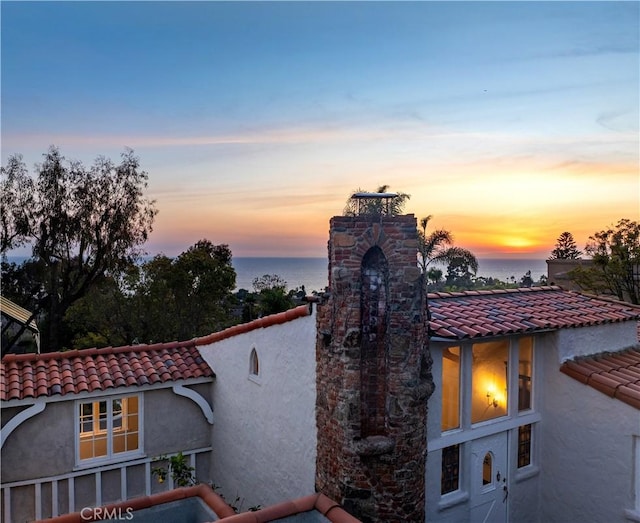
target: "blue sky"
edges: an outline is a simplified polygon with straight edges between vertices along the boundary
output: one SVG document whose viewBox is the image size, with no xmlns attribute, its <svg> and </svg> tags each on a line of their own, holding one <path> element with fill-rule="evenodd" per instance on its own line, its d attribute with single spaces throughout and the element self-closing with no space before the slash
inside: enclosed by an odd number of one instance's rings
<svg viewBox="0 0 640 523">
<path fill-rule="evenodd" d="M 117 159 L 125 146 L 135 149 L 150 177 L 149 190 L 160 211 L 147 249 L 177 255 L 201 238 L 230 245 L 235 256 L 325 256 L 329 217 L 340 213 L 352 189 L 375 189 L 383 183 L 411 195 L 406 212 L 434 215 L 433 226 L 452 230 L 457 243 L 483 256 L 546 257 L 562 231 L 571 231 L 582 247 L 588 236 L 624 217 L 638 219 L 640 207 L 639 138 L 639 3 L 633 2 L 2 2 L 2 163 L 12 153 L 21 153 L 31 167 L 53 143 L 68 157 L 90 164 L 98 154 Z"/>
</svg>

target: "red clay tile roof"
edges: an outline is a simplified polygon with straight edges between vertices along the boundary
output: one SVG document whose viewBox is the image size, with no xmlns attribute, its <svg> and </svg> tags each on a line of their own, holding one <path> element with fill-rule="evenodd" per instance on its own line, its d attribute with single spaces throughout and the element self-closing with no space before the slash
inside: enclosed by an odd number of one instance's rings
<svg viewBox="0 0 640 523">
<path fill-rule="evenodd" d="M 161 344 L 128 346 L 113 348 L 91 349 L 39 354 L 6 355 L 2 360 L 0 367 L 0 400 L 5 401 L 98 391 L 121 387 L 149 385 L 193 378 L 212 377 L 214 373 L 201 356 L 194 341 L 180 343 L 176 342 Z"/>
<path fill-rule="evenodd" d="M 561 372 L 612 397 L 616 398 L 640 410 L 640 346 L 615 353 L 603 353 L 585 358 L 581 358 L 564 362 L 560 368 Z"/>
<path fill-rule="evenodd" d="M 322 494 L 316 494 L 266 507 L 254 512 L 246 512 L 238 514 L 216 493 L 207 484 L 199 484 L 192 487 L 183 487 L 153 495 L 140 497 L 106 506 L 101 510 L 77 512 L 37 521 L 36 523 L 80 523 L 84 521 L 97 521 L 94 515 L 109 517 L 107 514 L 121 513 L 126 516 L 128 509 L 139 510 L 191 497 L 200 497 L 217 515 L 219 519 L 231 523 L 265 523 L 278 521 L 285 518 L 295 518 L 295 515 L 316 510 L 332 523 L 362 523 L 346 512 L 341 506 Z"/>
<path fill-rule="evenodd" d="M 229 523 L 264 523 L 282 521 L 296 521 L 295 515 L 316 511 L 323 515 L 330 523 L 361 523 L 361 521 L 347 513 L 340 505 L 321 493 L 318 493 L 291 501 L 287 501 L 270 506 L 254 512 L 246 512 L 221 519 Z M 304 521 L 301 517 L 300 521 Z"/>
<path fill-rule="evenodd" d="M 4 401 L 107 390 L 112 388 L 147 385 L 201 377 L 213 377 L 214 373 L 201 356 L 196 346 L 209 344 L 256 329 L 284 323 L 311 314 L 311 305 L 307 304 L 279 313 L 268 316 L 189 341 L 81 350 L 39 354 L 5 355 L 0 366 L 0 400 Z"/>
<path fill-rule="evenodd" d="M 640 319 L 640 307 L 606 298 L 587 295 L 565 290 L 556 286 L 547 286 L 506 290 L 470 291 L 450 293 L 432 293 L 428 295 L 431 319 L 429 324 L 431 336 L 455 340 L 531 332 L 542 330 L 578 327 Z"/>
<path fill-rule="evenodd" d="M 288 322 L 292 320 L 307 316 L 311 314 L 311 304 L 304 304 L 283 312 L 274 314 L 257 319 L 250 322 L 234 326 L 219 332 L 213 333 L 209 335 L 195 339 L 196 345 L 206 345 L 220 341 L 224 339 L 254 330 Z"/>
<path fill-rule="evenodd" d="M 99 520 L 100 516 L 109 517 L 115 513 L 124 515 L 121 519 L 127 520 L 127 509 L 135 510 L 142 510 L 150 507 L 193 497 L 198 497 L 213 510 L 220 519 L 236 514 L 234 509 L 227 504 L 221 496 L 214 492 L 212 488 L 205 484 L 199 484 L 191 487 L 182 487 L 152 495 L 139 497 L 101 507 L 101 510 L 85 510 L 38 521 L 35 523 L 79 523 Z M 134 522 L 136 517 L 131 518 Z"/>
</svg>

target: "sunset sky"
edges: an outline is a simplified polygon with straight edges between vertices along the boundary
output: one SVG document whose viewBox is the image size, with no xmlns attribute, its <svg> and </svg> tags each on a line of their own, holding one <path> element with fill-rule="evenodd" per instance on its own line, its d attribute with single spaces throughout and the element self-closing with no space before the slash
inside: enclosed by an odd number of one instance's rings
<svg viewBox="0 0 640 523">
<path fill-rule="evenodd" d="M 126 146 L 134 149 L 149 177 L 149 193 L 160 209 L 147 251 L 175 256 L 202 238 L 230 245 L 234 256 L 325 256 L 329 218 L 342 212 L 347 197 L 357 188 L 374 190 L 383 183 L 412 196 L 405 209 L 418 217 L 433 214 L 432 226 L 451 230 L 457 244 L 482 257 L 547 258 L 561 232 L 570 231 L 582 249 L 589 235 L 624 218 L 640 219 L 639 128 L 639 4 L 635 2 L 257 2 L 1 2 L 2 165 L 10 154 L 21 153 L 31 168 L 51 144 L 57 145 L 65 156 L 89 164 L 100 154 L 117 160 Z"/>
</svg>

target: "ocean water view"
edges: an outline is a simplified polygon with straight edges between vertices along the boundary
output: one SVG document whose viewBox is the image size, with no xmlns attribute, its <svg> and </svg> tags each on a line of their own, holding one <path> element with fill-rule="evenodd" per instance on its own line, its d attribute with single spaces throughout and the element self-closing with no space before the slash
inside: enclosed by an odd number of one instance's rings
<svg viewBox="0 0 640 523">
<path fill-rule="evenodd" d="M 232 264 L 237 273 L 236 282 L 236 289 L 245 289 L 253 292 L 253 280 L 266 274 L 279 276 L 286 281 L 288 290 L 304 286 L 308 293 L 324 290 L 328 283 L 328 259 L 324 257 L 233 257 Z M 477 276 L 492 277 L 505 282 L 511 282 L 512 276 L 517 282 L 529 270 L 534 282 L 547 273 L 547 267 L 545 259 L 478 258 L 479 268 Z M 8 256 L 7 261 L 20 264 L 28 258 L 23 256 Z M 438 266 L 443 272 L 446 276 L 446 267 Z"/>
<path fill-rule="evenodd" d="M 286 281 L 288 289 L 293 289 L 303 286 L 308 293 L 324 290 L 328 283 L 328 258 L 239 257 L 233 258 L 232 263 L 237 273 L 236 288 L 241 289 L 253 290 L 253 280 L 266 274 L 277 275 Z M 542 259 L 520 259 L 478 258 L 479 268 L 477 276 L 492 277 L 505 282 L 510 282 L 512 277 L 517 281 L 529 270 L 534 281 L 538 281 L 540 277 L 547 274 L 547 268 L 546 261 Z M 438 267 L 443 269 L 443 275 L 446 274 L 446 267 Z"/>
</svg>

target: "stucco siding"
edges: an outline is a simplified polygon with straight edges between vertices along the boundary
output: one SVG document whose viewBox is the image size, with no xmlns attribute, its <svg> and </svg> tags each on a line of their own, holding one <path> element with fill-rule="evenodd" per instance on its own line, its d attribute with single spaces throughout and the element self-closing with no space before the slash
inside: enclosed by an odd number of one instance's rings
<svg viewBox="0 0 640 523">
<path fill-rule="evenodd" d="M 69 396 L 68 401 L 55 401 L 48 403 L 43 411 L 21 423 L 8 437 L 2 449 L 1 484 L 40 479 L 72 473 L 76 470 L 75 449 L 76 433 L 75 420 L 76 396 Z M 211 427 L 199 406 L 189 399 L 176 395 L 170 388 L 146 391 L 143 395 L 143 411 L 144 455 L 152 457 L 175 452 L 209 447 L 211 443 Z M 74 498 L 76 506 L 68 507 L 68 481 L 64 479 L 58 481 L 58 513 L 73 511 L 95 504 L 96 488 L 96 475 L 92 473 L 75 478 Z M 26 521 L 35 519 L 35 491 L 33 485 L 11 488 L 11 505 L 12 521 Z M 106 503 L 121 500 L 121 478 L 119 470 L 103 471 L 100 479 L 102 502 Z M 129 498 L 145 494 L 145 466 L 135 466 L 127 470 L 127 492 Z M 43 518 L 51 515 L 51 483 L 45 482 L 40 493 Z M 210 458 L 208 454 L 197 458 L 198 480 L 207 483 L 210 479 L 209 468 Z M 3 426 L 11 419 L 25 409 L 24 407 L 5 407 L 2 411 Z M 193 386 L 210 404 L 211 384 L 207 383 Z M 166 486 L 153 481 L 151 485 L 152 492 L 164 490 Z M 83 395 L 84 402 L 92 397 Z"/>
<path fill-rule="evenodd" d="M 630 347 L 638 343 L 637 334 L 637 321 L 627 321 L 626 322 L 606 324 L 580 328 L 564 329 L 558 331 L 558 363 L 577 357 L 595 354 L 605 351 L 615 351 Z"/>
<path fill-rule="evenodd" d="M 543 476 L 541 487 L 541 520 L 551 522 L 595 521 L 620 522 L 625 521 L 624 510 L 633 508 L 633 435 L 638 435 L 640 427 L 640 412 L 627 404 L 612 398 L 559 372 L 559 364 L 557 358 L 547 358 L 545 369 L 545 386 L 543 402 L 542 441 L 545 450 L 541 453 Z M 589 336 L 600 350 L 615 349 L 611 343 L 599 345 L 606 336 L 607 328 L 598 329 L 584 329 L 592 331 L 583 336 L 573 329 L 577 341 L 585 342 Z M 567 342 L 566 333 L 561 333 L 557 340 Z M 616 333 L 612 333 L 610 340 L 616 340 Z"/>
<path fill-rule="evenodd" d="M 189 399 L 177 395 L 170 389 L 162 389 L 145 394 L 144 400 L 145 440 L 145 454 L 152 457 L 158 455 L 211 446 L 211 428 L 198 405 Z M 207 384 L 204 388 L 197 389 L 189 387 L 202 393 L 210 404 L 210 389 L 211 385 Z"/>
<path fill-rule="evenodd" d="M 544 360 L 557 358 L 554 349 L 555 334 L 539 334 L 534 337 L 533 410 L 520 413 L 511 412 L 511 416 L 498 418 L 490 422 L 476 425 L 465 425 L 463 430 L 453 430 L 443 438 L 451 440 L 460 435 L 463 442 L 460 448 L 460 466 L 459 491 L 441 496 L 442 451 L 436 447 L 448 446 L 453 442 L 441 440 L 442 396 L 442 349 L 447 345 L 432 342 L 433 365 L 432 370 L 436 389 L 429 401 L 427 437 L 431 447 L 427 457 L 426 472 L 426 503 L 427 521 L 450 522 L 470 521 L 472 517 L 472 494 L 474 490 L 471 466 L 474 441 L 480 441 L 486 436 L 503 434 L 506 440 L 508 491 L 507 509 L 509 520 L 519 523 L 535 523 L 544 521 L 540 516 L 540 485 L 542 476 L 539 458 L 540 440 L 540 422 L 534 423 L 532 443 L 532 465 L 518 470 L 518 428 L 520 414 L 531 415 L 541 409 L 541 397 L 545 394 L 544 377 Z M 463 391 L 470 378 L 462 368 L 463 381 L 461 395 L 471 395 L 470 391 Z M 472 342 L 461 343 L 463 351 L 470 353 Z M 513 401 L 517 407 L 517 396 Z"/>
<path fill-rule="evenodd" d="M 49 403 L 42 412 L 26 420 L 11 433 L 2 448 L 2 460 L 1 475 L 3 483 L 46 477 L 70 472 L 75 465 L 74 402 L 70 401 Z"/>
<path fill-rule="evenodd" d="M 315 401 L 316 397 L 315 374 L 315 311 L 311 315 L 267 328 L 253 330 L 200 348 L 203 357 L 216 373 L 213 389 L 214 407 L 214 427 L 212 433 L 212 479 L 226 499 L 232 501 L 239 497 L 238 503 L 244 508 L 260 504 L 264 506 L 306 495 L 314 491 L 316 444 Z M 251 349 L 256 349 L 259 363 L 259 376 L 249 378 Z"/>
</svg>

